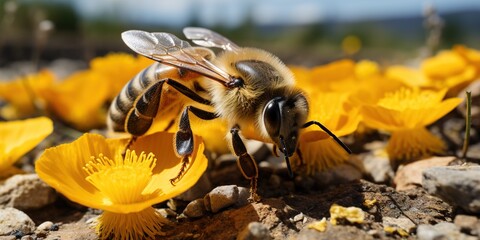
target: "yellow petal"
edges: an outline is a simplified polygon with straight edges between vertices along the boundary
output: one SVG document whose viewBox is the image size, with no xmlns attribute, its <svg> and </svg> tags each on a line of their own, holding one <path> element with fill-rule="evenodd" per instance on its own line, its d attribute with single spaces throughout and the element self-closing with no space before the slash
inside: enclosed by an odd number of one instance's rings
<svg viewBox="0 0 480 240">
<path fill-rule="evenodd" d="M 48 100 L 48 108 L 52 111 L 62 120 L 79 130 L 86 131 L 95 128 L 103 127 L 105 125 L 106 113 L 105 105 L 108 100 L 110 89 L 109 83 L 97 73 L 89 70 L 76 72 L 50 90 L 43 93 L 43 97 Z"/>
<path fill-rule="evenodd" d="M 126 83 L 130 80 L 142 70 L 153 63 L 153 61 L 149 59 L 142 57 L 137 58 L 129 54 L 123 53 L 111 53 L 105 56 L 95 58 L 90 62 L 90 66 L 91 70 L 101 75 L 102 75 L 102 81 L 107 82 L 110 87 L 109 98 L 112 99 L 119 93 Z"/>
<path fill-rule="evenodd" d="M 354 108 L 351 104 L 347 102 L 348 98 L 348 93 L 332 92 L 318 92 L 310 96 L 309 97 L 310 113 L 308 119 L 318 121 L 324 125 L 338 137 L 347 135 L 353 133 L 357 128 L 361 118 L 358 108 Z"/>
<path fill-rule="evenodd" d="M 404 128 L 404 122 L 400 121 L 401 120 L 397 117 L 401 114 L 398 111 L 384 108 L 385 107 L 369 105 L 366 105 L 361 107 L 362 120 L 367 126 L 376 129 L 384 130 L 389 131 L 393 131 Z"/>
<path fill-rule="evenodd" d="M 299 148 L 302 156 L 303 162 L 306 166 L 307 170 L 307 174 L 313 174 L 333 167 L 347 160 L 350 155 L 336 142 L 326 133 L 322 131 L 309 131 L 301 133 L 299 140 Z M 293 158 L 294 165 L 299 165 L 299 158 Z"/>
<path fill-rule="evenodd" d="M 431 85 L 431 80 L 425 76 L 422 72 L 416 69 L 411 68 L 403 66 L 392 66 L 388 68 L 387 67 L 385 74 L 386 78 L 394 79 L 406 84 L 411 87 L 426 87 Z"/>
<path fill-rule="evenodd" d="M 405 163 L 423 158 L 430 156 L 434 154 L 443 154 L 446 148 L 445 143 L 440 139 L 432 134 L 426 129 L 422 127 L 414 129 L 407 129 L 395 131 L 392 134 L 387 145 L 387 149 L 386 149 L 390 159 L 396 162 L 403 162 Z"/>
<path fill-rule="evenodd" d="M 474 49 L 471 49 L 466 47 L 462 45 L 457 45 L 453 47 L 453 51 L 454 51 L 460 55 L 469 62 L 477 66 L 478 68 L 480 65 L 480 52 Z"/>
<path fill-rule="evenodd" d="M 443 78 L 461 73 L 467 65 L 466 61 L 459 55 L 454 52 L 450 51 L 444 51 L 430 58 L 424 60 L 421 67 L 422 71 L 429 77 L 434 78 Z"/>
<path fill-rule="evenodd" d="M 52 86 L 55 79 L 54 75 L 51 71 L 45 70 L 40 71 L 40 72 L 15 79 L 11 81 L 0 81 L 0 99 L 2 99 L 9 103 L 12 107 L 9 116 L 3 116 L 9 119 L 15 119 L 32 116 L 38 108 L 36 107 L 40 107 L 44 104 L 41 93 Z"/>
<path fill-rule="evenodd" d="M 375 62 L 367 60 L 360 60 L 355 66 L 355 75 L 359 78 L 366 78 L 374 76 L 380 73 L 380 69 L 379 65 Z"/>
<path fill-rule="evenodd" d="M 463 100 L 462 98 L 450 98 L 443 101 L 435 106 L 423 120 L 422 124 L 421 125 L 425 126 L 429 125 L 438 120 L 447 114 L 459 105 Z"/>
<path fill-rule="evenodd" d="M 50 134 L 53 130 L 53 123 L 49 118 L 43 117 L 17 121 L 3 122 L 0 123 L 0 172 L 13 165 L 13 163 L 26 153 L 31 150 Z"/>
<path fill-rule="evenodd" d="M 375 105 L 366 105 L 362 107 L 361 111 L 364 123 L 370 127 L 390 131 L 395 131 L 403 129 L 409 129 L 419 127 L 423 127 L 436 121 L 449 112 L 462 101 L 458 99 L 441 101 L 445 95 L 446 89 L 440 91 L 436 91 L 412 89 L 406 89 L 402 88 L 395 92 L 388 94 Z"/>
</svg>

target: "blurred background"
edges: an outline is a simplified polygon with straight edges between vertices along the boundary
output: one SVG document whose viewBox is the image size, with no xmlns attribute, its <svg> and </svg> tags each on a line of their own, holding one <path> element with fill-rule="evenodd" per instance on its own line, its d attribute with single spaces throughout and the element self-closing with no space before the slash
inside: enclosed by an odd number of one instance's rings
<svg viewBox="0 0 480 240">
<path fill-rule="evenodd" d="M 410 59 L 431 54 L 438 49 L 449 48 L 455 44 L 462 44 L 474 48 L 480 48 L 480 0 L 432 0 L 428 1 L 412 0 L 390 1 L 366 0 L 266 0 L 262 1 L 250 0 L 237 1 L 231 0 L 181 0 L 169 1 L 147 0 L 0 0 L 0 67 L 19 61 L 31 60 L 48 62 L 58 58 L 76 59 L 86 61 L 113 51 L 131 52 L 120 39 L 120 32 L 131 29 L 171 32 L 182 38 L 181 29 L 186 26 L 198 26 L 210 28 L 219 32 L 243 46 L 253 46 L 265 49 L 278 55 L 288 64 L 311 66 L 321 64 L 344 57 L 371 59 L 384 63 L 397 63 Z"/>
</svg>

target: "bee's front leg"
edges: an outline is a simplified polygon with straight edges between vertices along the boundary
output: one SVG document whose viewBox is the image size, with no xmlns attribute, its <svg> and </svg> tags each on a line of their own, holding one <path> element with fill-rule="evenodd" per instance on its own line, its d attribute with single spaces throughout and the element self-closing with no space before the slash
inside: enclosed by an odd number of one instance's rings
<svg viewBox="0 0 480 240">
<path fill-rule="evenodd" d="M 245 178 L 251 180 L 251 187 L 250 192 L 251 194 L 249 200 L 252 201 L 259 201 L 260 199 L 256 192 L 257 191 L 258 171 L 258 167 L 255 161 L 250 154 L 248 154 L 247 150 L 239 134 L 240 129 L 238 125 L 233 126 L 230 131 L 232 137 L 232 145 L 234 152 L 237 157 L 237 162 L 238 166 L 242 173 Z"/>
<path fill-rule="evenodd" d="M 182 166 L 178 174 L 175 178 L 170 179 L 171 184 L 173 185 L 181 179 L 185 173 L 187 166 L 189 162 L 189 158 L 192 153 L 194 149 L 193 134 L 190 123 L 189 118 L 189 112 L 191 112 L 195 115 L 201 119 L 206 120 L 210 120 L 214 119 L 218 117 L 215 113 L 210 112 L 197 108 L 193 106 L 186 106 L 181 115 L 179 125 L 179 130 L 176 132 L 174 141 L 176 154 L 182 158 Z"/>
</svg>

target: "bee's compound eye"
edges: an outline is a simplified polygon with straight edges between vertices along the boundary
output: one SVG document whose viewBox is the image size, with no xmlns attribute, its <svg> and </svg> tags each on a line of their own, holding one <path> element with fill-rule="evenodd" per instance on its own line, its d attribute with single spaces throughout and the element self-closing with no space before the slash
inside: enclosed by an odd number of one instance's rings
<svg viewBox="0 0 480 240">
<path fill-rule="evenodd" d="M 264 124 L 268 133 L 271 137 L 278 137 L 280 132 L 281 122 L 282 121 L 281 116 L 281 108 L 280 104 L 283 100 L 280 98 L 274 98 L 268 102 L 264 109 L 263 116 Z"/>
</svg>

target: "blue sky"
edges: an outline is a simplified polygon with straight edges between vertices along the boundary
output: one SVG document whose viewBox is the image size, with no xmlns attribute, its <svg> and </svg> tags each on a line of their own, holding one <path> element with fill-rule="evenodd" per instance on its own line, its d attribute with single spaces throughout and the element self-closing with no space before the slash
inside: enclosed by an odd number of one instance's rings
<svg viewBox="0 0 480 240">
<path fill-rule="evenodd" d="M 417 0 L 261 0 L 136 0 L 71 0 L 83 17 L 111 16 L 128 21 L 147 23 L 159 23 L 172 26 L 183 26 L 191 20 L 191 15 L 196 15 L 201 24 L 207 26 L 215 24 L 221 24 L 229 26 L 234 26 L 242 23 L 246 16 L 251 15 L 256 24 L 269 24 L 273 23 L 294 24 L 301 24 L 326 20 L 353 21 L 360 19 L 374 19 L 392 17 L 421 15 L 425 7 L 429 4 L 433 4 L 440 13 L 466 9 L 475 9 L 480 10 L 480 0 L 431 0 L 427 1 Z"/>
</svg>

